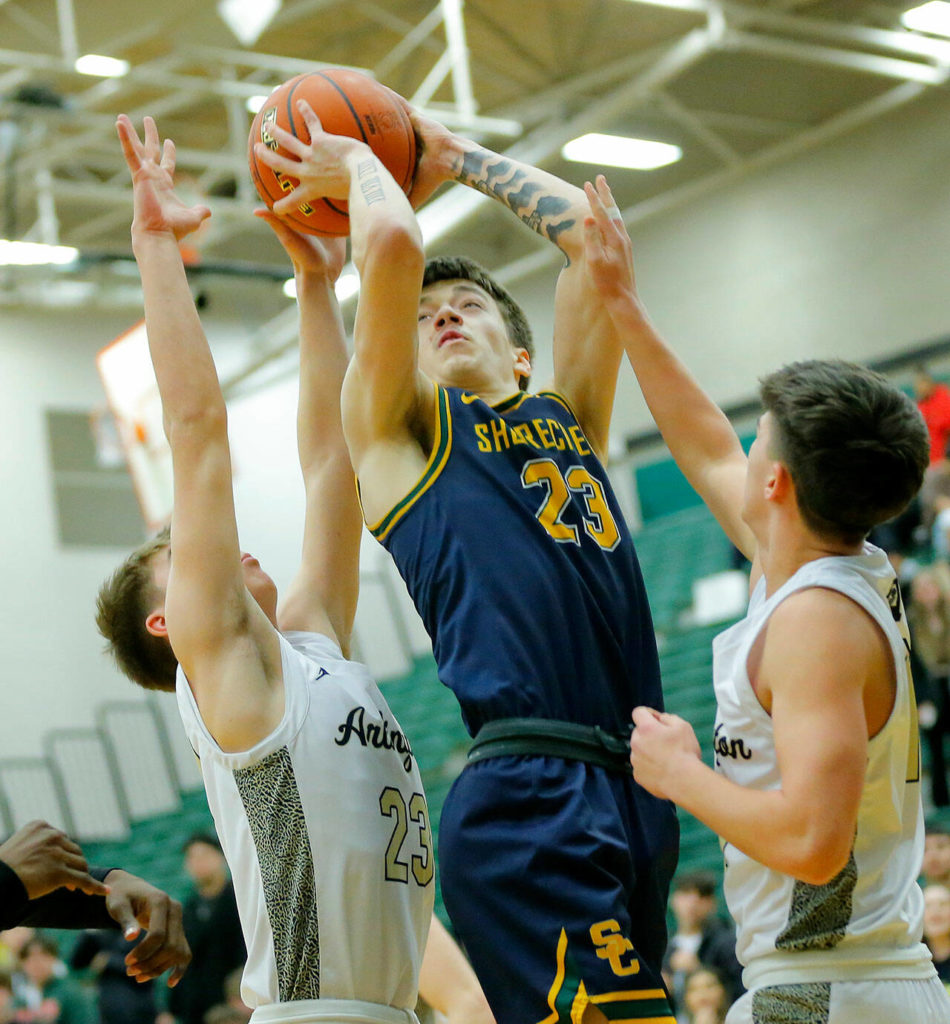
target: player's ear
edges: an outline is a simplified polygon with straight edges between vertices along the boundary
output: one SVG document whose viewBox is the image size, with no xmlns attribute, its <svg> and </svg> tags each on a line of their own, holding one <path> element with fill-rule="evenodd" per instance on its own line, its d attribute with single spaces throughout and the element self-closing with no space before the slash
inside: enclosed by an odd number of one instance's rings
<svg viewBox="0 0 950 1024">
<path fill-rule="evenodd" d="M 167 637 L 167 628 L 165 618 L 164 609 L 154 611 L 147 616 L 145 624 L 147 630 L 152 636 Z"/>
<path fill-rule="evenodd" d="M 776 501 L 785 500 L 790 494 L 794 496 L 794 488 L 792 479 L 786 466 L 778 460 L 771 462 L 765 484 L 765 496 L 767 500 Z"/>
<path fill-rule="evenodd" d="M 529 353 L 526 349 L 521 347 L 513 349 L 514 363 L 514 369 L 516 380 L 520 382 L 522 380 L 530 377 L 532 370 Z"/>
</svg>

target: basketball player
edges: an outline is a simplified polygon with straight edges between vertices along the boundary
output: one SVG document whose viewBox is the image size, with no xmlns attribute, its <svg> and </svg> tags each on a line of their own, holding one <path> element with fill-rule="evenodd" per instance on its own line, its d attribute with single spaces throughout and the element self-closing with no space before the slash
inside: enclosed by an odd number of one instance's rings
<svg viewBox="0 0 950 1024">
<path fill-rule="evenodd" d="M 414 198 L 419 199 L 444 181 L 456 180 L 489 194 L 562 249 L 568 262 L 557 284 L 555 340 L 556 391 L 526 394 L 532 340 L 524 315 L 507 293 L 476 265 L 462 258 L 424 262 L 420 233 L 410 203 L 367 146 L 323 131 L 312 109 L 300 103 L 312 138 L 310 146 L 274 128 L 289 157 L 257 146 L 258 159 L 301 182 L 275 211 L 321 195 L 348 199 L 353 254 L 362 282 L 355 332 L 355 352 L 344 383 L 342 416 L 368 525 L 394 557 L 432 639 L 441 680 L 455 691 L 475 744 L 445 803 L 440 830 L 441 885 L 447 909 L 501 1024 L 644 1019 L 673 1022 L 658 970 L 666 942 L 665 904 L 679 838 L 674 809 L 633 784 L 627 761 L 627 700 L 662 708 L 655 641 L 636 557 L 603 467 L 621 346 L 583 271 L 584 193 L 550 175 L 489 152 L 416 115 L 423 151 Z"/>
<path fill-rule="evenodd" d="M 174 503 L 170 532 L 136 551 L 100 593 L 99 622 L 121 666 L 143 686 L 176 691 L 186 732 L 197 753 L 218 833 L 232 873 L 248 954 L 241 992 L 256 1024 L 329 1021 L 414 1022 L 419 964 L 432 911 L 434 862 L 425 799 L 412 749 L 365 668 L 346 659 L 357 597 L 360 517 L 340 423 L 339 390 L 347 358 L 333 283 L 342 265 L 345 243 L 307 239 L 271 221 L 294 263 L 301 314 L 301 354 L 298 444 L 307 500 L 302 565 L 278 611 L 276 587 L 253 556 L 240 550 L 235 520 L 225 406 L 208 346 L 188 286 L 177 243 L 208 216 L 207 207 L 186 207 L 173 192 L 174 148 L 146 117 L 144 143 L 123 114 L 117 126 L 134 189 L 133 248 L 142 277 L 149 345 L 173 459 Z"/>
<path fill-rule="evenodd" d="M 912 401 L 878 375 L 850 363 L 815 361 L 789 364 L 763 379 L 760 392 L 765 410 L 747 458 L 730 424 L 654 331 L 636 294 L 629 240 L 604 179 L 587 188 L 594 216 L 587 219 L 588 266 L 620 333 L 655 421 L 681 469 L 739 549 L 753 562 L 749 614 L 714 642 L 714 683 L 718 707 L 714 739 L 715 771 L 705 765 L 690 725 L 675 716 L 637 707 L 631 747 L 635 776 L 650 791 L 676 802 L 718 832 L 724 846 L 726 900 L 738 926 L 737 949 L 748 991 L 730 1010 L 728 1024 L 877 1024 L 950 1022 L 950 1003 L 921 940 L 923 903 L 916 879 L 923 851 L 919 740 L 909 662 L 909 634 L 895 574 L 883 552 L 865 542 L 871 528 L 901 511 L 919 488 L 928 460 L 927 431 Z"/>
</svg>

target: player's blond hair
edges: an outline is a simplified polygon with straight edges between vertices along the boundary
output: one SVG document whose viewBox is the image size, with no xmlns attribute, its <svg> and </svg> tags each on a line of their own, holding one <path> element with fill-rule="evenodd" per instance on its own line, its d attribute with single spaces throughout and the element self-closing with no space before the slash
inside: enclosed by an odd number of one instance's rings
<svg viewBox="0 0 950 1024">
<path fill-rule="evenodd" d="M 154 581 L 152 562 L 154 556 L 170 545 L 170 530 L 166 528 L 153 538 L 136 548 L 100 588 L 97 599 L 96 623 L 119 669 L 132 680 L 147 689 L 168 691 L 174 689 L 178 662 L 166 637 L 157 637 L 148 632 L 145 622 L 150 611 L 162 597 Z"/>
</svg>

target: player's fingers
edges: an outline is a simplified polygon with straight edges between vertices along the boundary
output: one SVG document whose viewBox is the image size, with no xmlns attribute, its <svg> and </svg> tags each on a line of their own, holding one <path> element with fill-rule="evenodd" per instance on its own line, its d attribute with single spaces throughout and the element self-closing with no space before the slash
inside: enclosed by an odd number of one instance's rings
<svg viewBox="0 0 950 1024">
<path fill-rule="evenodd" d="M 633 711 L 632 717 L 635 725 L 639 727 L 659 720 L 660 713 L 654 709 L 646 706 L 638 706 Z"/>
<path fill-rule="evenodd" d="M 312 137 L 315 132 L 323 132 L 323 127 L 319 117 L 310 105 L 304 98 L 297 101 L 297 107 L 303 117 Z"/>
<path fill-rule="evenodd" d="M 298 178 L 300 171 L 300 164 L 299 160 L 289 158 L 280 153 L 270 149 L 258 141 L 255 145 L 255 155 L 260 161 L 276 171 Z"/>
<path fill-rule="evenodd" d="M 158 162 L 160 155 L 160 149 L 159 136 L 157 126 L 154 120 L 151 116 L 146 115 L 143 122 L 144 126 L 144 147 L 146 156 Z"/>
<path fill-rule="evenodd" d="M 300 158 L 306 157 L 310 153 L 309 144 L 278 124 L 274 123 L 268 126 L 268 132 L 284 151 L 291 153 Z"/>
<path fill-rule="evenodd" d="M 107 896 L 110 890 L 106 884 L 94 878 L 84 870 L 68 869 L 64 872 L 63 887 L 75 891 L 80 891 L 86 894 L 96 896 Z"/>
<path fill-rule="evenodd" d="M 124 114 L 117 117 L 116 128 L 123 154 L 127 163 L 132 171 L 140 167 L 142 146 L 136 132 L 129 118 Z"/>
<path fill-rule="evenodd" d="M 176 149 L 173 140 L 169 139 L 165 139 L 162 147 L 161 166 L 170 175 L 174 175 L 176 164 Z"/>
</svg>

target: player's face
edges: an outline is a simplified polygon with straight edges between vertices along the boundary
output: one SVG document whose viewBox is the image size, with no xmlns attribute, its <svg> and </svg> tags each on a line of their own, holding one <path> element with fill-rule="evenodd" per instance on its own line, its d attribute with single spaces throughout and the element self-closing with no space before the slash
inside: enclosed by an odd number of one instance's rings
<svg viewBox="0 0 950 1024">
<path fill-rule="evenodd" d="M 464 280 L 439 281 L 424 290 L 420 299 L 418 328 L 420 369 L 432 379 L 443 385 L 476 388 L 495 386 L 516 390 L 519 373 L 519 356 L 525 350 L 513 348 L 502 313 L 494 299 L 478 285 Z"/>
<path fill-rule="evenodd" d="M 276 622 L 277 588 L 270 576 L 262 569 L 258 560 L 248 553 L 242 553 L 240 562 L 242 575 L 245 586 L 251 595 L 272 622 Z M 171 549 L 170 545 L 162 549 L 153 556 L 152 563 L 153 580 L 162 596 L 166 593 L 171 567 Z"/>
<path fill-rule="evenodd" d="M 775 460 L 772 454 L 772 432 L 773 426 L 770 413 L 766 412 L 759 418 L 755 439 L 749 451 L 742 514 L 743 519 L 755 533 L 757 526 L 761 524 L 766 508 L 765 492 L 769 477 L 773 470 Z"/>
</svg>

